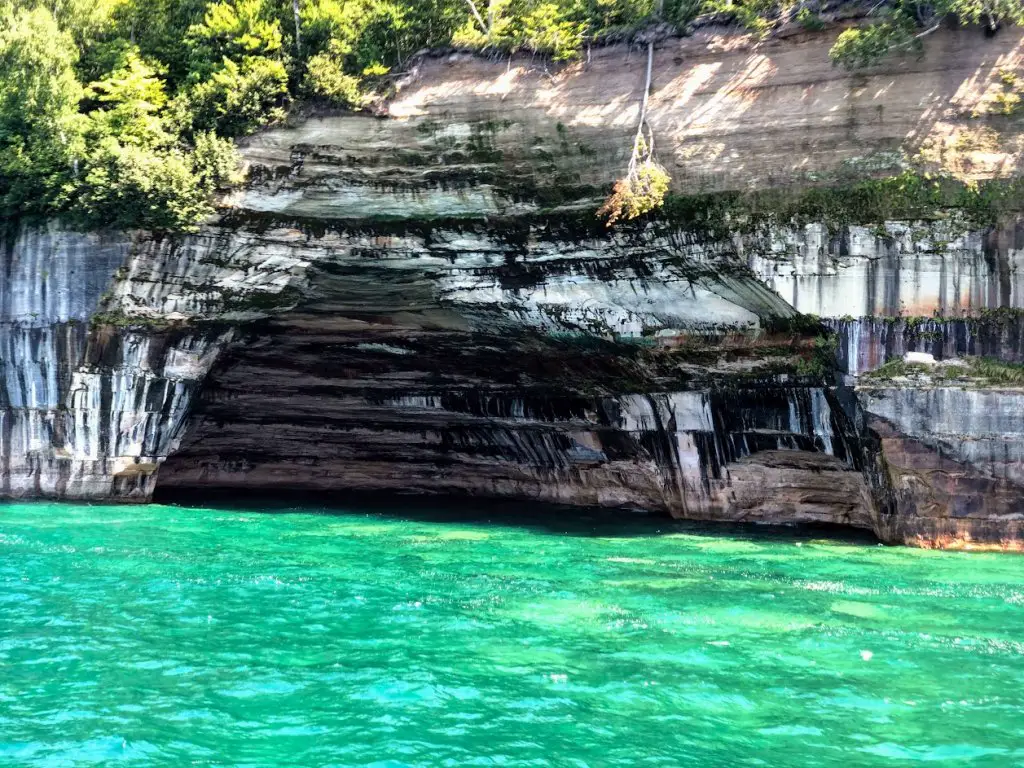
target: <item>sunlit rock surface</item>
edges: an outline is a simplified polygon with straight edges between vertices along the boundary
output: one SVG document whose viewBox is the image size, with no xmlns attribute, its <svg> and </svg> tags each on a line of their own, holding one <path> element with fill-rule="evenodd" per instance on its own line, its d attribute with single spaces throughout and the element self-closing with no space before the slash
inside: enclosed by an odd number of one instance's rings
<svg viewBox="0 0 1024 768">
<path fill-rule="evenodd" d="M 772 232 L 771 237 L 747 246 L 751 268 L 798 311 L 827 318 L 959 316 L 1002 307 L 1024 308 L 1024 232 L 1017 223 L 994 230 L 972 231 L 948 221 L 921 222 L 887 222 L 883 228 L 852 226 L 833 234 L 821 225 L 809 225 L 795 232 Z"/>
<path fill-rule="evenodd" d="M 898 513 L 887 519 L 889 538 L 941 543 L 966 541 L 1015 542 L 1024 532 L 1024 507 L 1021 502 L 1024 485 L 1024 390 L 1009 391 L 989 390 L 975 391 L 950 387 L 920 388 L 868 386 L 860 394 L 869 413 L 868 424 L 881 440 L 890 492 Z"/>
<path fill-rule="evenodd" d="M 592 213 L 627 159 L 644 63 L 624 48 L 608 48 L 567 69 L 543 74 L 524 58 L 498 63 L 457 56 L 417 60 L 383 117 L 324 115 L 246 139 L 250 183 L 227 198 L 221 212 L 193 235 L 80 235 L 60 228 L 24 229 L 4 251 L 0 278 L 0 450 L 3 494 L 80 498 L 149 498 L 153 493 L 374 491 L 495 497 L 655 510 L 686 518 L 774 523 L 824 522 L 867 528 L 891 543 L 1019 542 L 1022 436 L 1016 390 L 866 380 L 863 375 L 913 350 L 944 360 L 969 355 L 1024 361 L 1020 226 L 975 226 L 956 211 L 880 223 L 788 222 L 713 231 L 678 215 L 609 231 Z M 899 172 L 913 155 L 969 179 L 1014 172 L 1018 138 L 1007 122 L 994 149 L 968 150 L 973 117 L 999 89 L 999 69 L 1020 66 L 1018 31 L 995 39 L 942 31 L 923 58 L 898 58 L 855 78 L 830 67 L 826 33 L 765 42 L 706 34 L 657 45 L 650 119 L 678 193 L 829 183 Z M 835 371 L 823 334 L 798 313 L 818 315 L 835 336 Z"/>
<path fill-rule="evenodd" d="M 1005 90 L 1001 72 L 1021 69 L 1023 30 L 1007 27 L 991 38 L 978 29 L 937 30 L 921 51 L 892 57 L 853 75 L 833 66 L 827 54 L 838 33 L 835 28 L 763 40 L 712 25 L 688 37 L 662 40 L 655 44 L 647 119 L 655 137 L 658 156 L 672 174 L 674 190 L 687 193 L 840 182 L 902 171 L 913 158 L 971 180 L 1013 174 L 1019 163 L 1021 128 L 1016 121 L 982 119 Z M 629 158 L 645 81 L 646 57 L 635 46 L 594 47 L 582 61 L 552 68 L 529 56 L 483 58 L 461 53 L 413 60 L 386 109 L 391 119 L 320 117 L 295 127 L 267 131 L 246 140 L 248 158 L 262 169 L 262 181 L 240 194 L 238 205 L 249 210 L 356 219 L 374 215 L 452 216 L 475 212 L 514 215 L 554 205 L 580 204 L 602 197 L 609 181 L 620 176 Z"/>
</svg>

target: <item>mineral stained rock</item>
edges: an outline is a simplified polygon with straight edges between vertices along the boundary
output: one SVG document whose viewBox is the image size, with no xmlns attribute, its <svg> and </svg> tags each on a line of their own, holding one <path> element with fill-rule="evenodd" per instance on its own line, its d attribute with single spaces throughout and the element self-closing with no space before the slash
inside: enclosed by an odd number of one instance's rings
<svg viewBox="0 0 1024 768">
<path fill-rule="evenodd" d="M 523 60 L 490 62 L 458 54 L 419 60 L 381 118 L 355 114 L 317 116 L 246 140 L 249 179 L 196 234 L 78 233 L 58 222 L 21 228 L 0 255 L 0 494 L 14 497 L 147 499 L 160 492 L 368 490 L 645 508 L 684 518 L 775 523 L 826 522 L 869 529 L 886 542 L 1017 547 L 1024 501 L 1024 390 L 1003 382 L 866 375 L 911 350 L 942 360 L 972 356 L 1024 362 L 1022 231 L 1013 216 L 981 222 L 972 211 L 908 208 L 880 220 L 853 201 L 838 220 L 813 207 L 766 220 L 744 215 L 733 193 L 778 190 L 789 194 L 905 172 L 912 157 L 972 180 L 1014 173 L 1020 137 L 1005 120 L 995 146 L 966 142 L 1004 69 L 1020 67 L 1020 33 L 1010 30 L 991 40 L 969 30 L 934 34 L 925 57 L 899 58 L 854 77 L 828 65 L 832 31 L 761 42 L 708 32 L 658 44 L 649 119 L 683 205 L 610 231 L 593 214 L 627 157 L 645 63 L 614 46 L 552 75 Z M 734 202 L 727 216 L 712 215 L 725 198 Z"/>
</svg>

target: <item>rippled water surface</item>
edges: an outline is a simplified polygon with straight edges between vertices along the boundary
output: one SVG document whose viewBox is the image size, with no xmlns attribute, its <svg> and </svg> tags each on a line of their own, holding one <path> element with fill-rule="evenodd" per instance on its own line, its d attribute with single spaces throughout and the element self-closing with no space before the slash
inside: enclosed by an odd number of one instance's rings
<svg viewBox="0 0 1024 768">
<path fill-rule="evenodd" d="M 940 553 L 801 537 L 677 529 L 667 525 L 614 526 L 596 519 L 543 525 L 540 518 L 484 522 L 360 512 L 337 515 L 148 507 L 31 504 L 0 506 L 0 765 L 499 765 L 873 766 L 910 764 L 1024 766 L 1024 559 L 1013 555 Z"/>
</svg>

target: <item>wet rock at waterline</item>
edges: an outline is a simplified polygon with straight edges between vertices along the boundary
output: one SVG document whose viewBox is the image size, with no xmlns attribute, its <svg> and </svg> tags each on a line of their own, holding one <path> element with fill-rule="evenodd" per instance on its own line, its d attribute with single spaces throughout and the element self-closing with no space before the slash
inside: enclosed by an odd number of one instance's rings
<svg viewBox="0 0 1024 768">
<path fill-rule="evenodd" d="M 120 499 L 217 489 L 256 491 L 377 491 L 533 499 L 564 504 L 646 508 L 685 518 L 783 523 L 826 522 L 871 530 L 888 543 L 1018 545 L 1024 445 L 1013 372 L 959 377 L 868 375 L 913 351 L 942 361 L 994 357 L 1008 365 L 1023 361 L 1019 228 L 1012 216 L 984 224 L 955 208 L 878 222 L 851 204 L 842 221 L 798 215 L 755 222 L 736 215 L 712 217 L 713 198 L 694 198 L 645 222 L 608 230 L 592 214 L 618 166 L 610 147 L 619 125 L 594 86 L 607 51 L 587 71 L 563 73 L 559 92 L 530 87 L 534 73 L 506 83 L 490 64 L 428 61 L 395 98 L 389 120 L 350 114 L 316 118 L 247 139 L 250 182 L 195 234 L 77 233 L 59 223 L 23 227 L 2 252 L 0 293 L 0 492 L 7 496 Z M 870 104 L 862 84 L 824 63 L 800 81 L 773 82 L 770 66 L 748 82 L 750 109 L 709 112 L 716 93 L 737 97 L 735 78 L 701 80 L 662 51 L 651 108 L 679 194 L 806 184 L 818 172 L 833 189 L 872 174 L 903 171 L 897 144 L 925 111 L 888 100 L 879 84 L 898 70 L 863 75 L 881 96 Z M 810 167 L 794 168 L 791 150 L 749 145 L 752 121 L 779 115 L 763 94 L 793 99 L 811 87 L 821 99 L 788 131 L 809 146 L 832 141 L 837 150 L 808 152 Z M 942 33 L 914 81 L 962 94 L 956 75 L 975 50 L 958 35 Z M 714 131 L 759 162 L 748 168 L 731 155 L 688 154 L 684 143 Z M 836 134 L 810 130 L 850 103 L 862 140 L 836 144 Z M 716 51 L 723 72 L 744 71 L 744 51 Z M 670 129 L 692 112 L 691 96 L 706 105 L 704 123 Z M 606 84 L 628 98 L 623 76 Z M 756 55 L 795 56 L 786 47 Z"/>
</svg>

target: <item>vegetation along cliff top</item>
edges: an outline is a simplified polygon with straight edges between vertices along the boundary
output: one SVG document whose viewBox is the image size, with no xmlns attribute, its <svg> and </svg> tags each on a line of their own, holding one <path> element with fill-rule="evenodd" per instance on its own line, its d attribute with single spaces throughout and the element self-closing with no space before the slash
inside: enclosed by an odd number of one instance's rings
<svg viewBox="0 0 1024 768">
<path fill-rule="evenodd" d="M 890 54 L 918 50 L 944 24 L 978 24 L 978 34 L 994 34 L 1001 25 L 1024 21 L 1020 0 L 884 0 L 876 4 L 747 0 L 227 0 L 72 0 L 49 4 L 28 0 L 0 0 L 0 215 L 7 224 L 29 217 L 61 216 L 79 226 L 188 230 L 211 213 L 216 192 L 240 180 L 234 139 L 285 119 L 299 104 L 360 109 L 388 93 L 414 56 L 426 49 L 454 47 L 492 54 L 528 52 L 556 64 L 585 55 L 591 45 L 624 39 L 649 46 L 659 36 L 690 33 L 704 24 L 724 24 L 747 28 L 755 37 L 768 37 L 781 30 L 816 29 L 845 17 L 829 54 L 836 67 L 864 67 Z M 629 173 L 647 184 L 649 155 L 642 131 L 638 131 Z M 1010 114 L 1019 103 L 1014 72 L 1007 72 L 1001 108 Z"/>
</svg>

